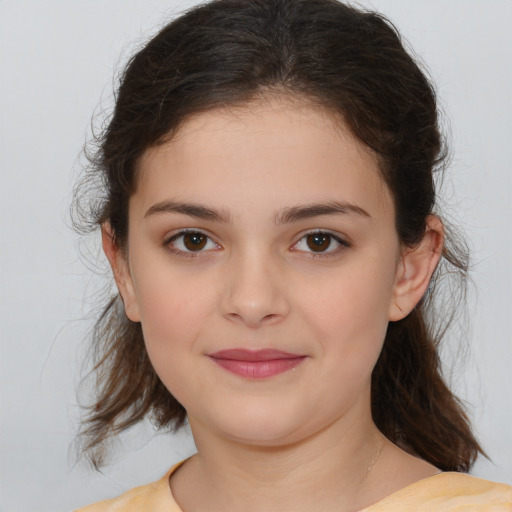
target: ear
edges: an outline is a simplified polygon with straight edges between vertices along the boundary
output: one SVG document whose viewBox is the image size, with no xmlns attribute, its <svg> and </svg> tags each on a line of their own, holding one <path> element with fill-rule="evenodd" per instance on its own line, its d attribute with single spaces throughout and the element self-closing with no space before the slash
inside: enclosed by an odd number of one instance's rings
<svg viewBox="0 0 512 512">
<path fill-rule="evenodd" d="M 442 222 L 437 216 L 433 215 L 427 217 L 425 233 L 419 244 L 412 248 L 404 248 L 397 269 L 392 302 L 390 306 L 389 321 L 397 321 L 405 318 L 421 299 L 426 291 L 433 273 L 440 259 L 444 243 L 444 230 Z"/>
<path fill-rule="evenodd" d="M 104 222 L 101 228 L 103 249 L 112 269 L 115 281 L 123 302 L 127 317 L 134 322 L 140 322 L 140 315 L 137 301 L 132 279 L 126 254 L 121 249 L 116 242 L 114 232 L 109 222 Z"/>
</svg>

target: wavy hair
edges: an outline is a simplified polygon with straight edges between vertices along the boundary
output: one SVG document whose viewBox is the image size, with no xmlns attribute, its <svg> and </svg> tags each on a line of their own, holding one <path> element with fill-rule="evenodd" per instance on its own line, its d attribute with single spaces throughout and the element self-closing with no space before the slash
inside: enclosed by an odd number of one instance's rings
<svg viewBox="0 0 512 512">
<path fill-rule="evenodd" d="M 378 159 L 380 174 L 391 192 L 395 204 L 397 233 L 403 245 L 414 246 L 423 238 L 427 218 L 435 209 L 434 173 L 443 167 L 446 154 L 439 128 L 437 102 L 433 86 L 403 44 L 396 28 L 379 13 L 359 10 L 335 0 L 216 0 L 192 9 L 166 26 L 130 59 L 120 79 L 113 116 L 97 141 L 99 150 L 91 156 L 87 179 L 100 183 L 102 191 L 82 213 L 85 223 L 96 228 L 108 220 L 113 229 L 116 245 L 126 247 L 128 202 L 136 187 L 138 161 L 147 149 L 169 140 L 191 115 L 221 107 L 242 105 L 262 95 L 294 95 L 340 116 L 353 135 L 374 152 Z M 467 248 L 449 240 L 426 296 L 406 318 L 389 325 L 383 349 L 372 375 L 372 412 L 374 421 L 385 436 L 443 470 L 468 471 L 481 449 L 472 433 L 465 410 L 443 380 L 437 345 L 457 304 L 452 304 L 439 314 L 432 314 L 437 282 L 443 272 L 456 279 L 462 293 L 468 265 Z M 161 383 L 148 358 L 140 324 L 129 321 L 118 296 L 113 296 L 97 321 L 93 335 L 97 396 L 83 422 L 82 438 L 84 449 L 96 466 L 102 465 L 106 441 L 149 415 L 158 428 L 179 428 L 186 420 L 186 411 Z"/>
</svg>

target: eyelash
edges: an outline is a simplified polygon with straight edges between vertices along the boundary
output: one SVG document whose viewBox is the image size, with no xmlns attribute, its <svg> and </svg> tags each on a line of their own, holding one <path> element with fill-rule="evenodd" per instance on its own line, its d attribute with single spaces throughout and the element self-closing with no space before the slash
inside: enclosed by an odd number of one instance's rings
<svg viewBox="0 0 512 512">
<path fill-rule="evenodd" d="M 190 251 L 179 249 L 173 246 L 172 243 L 188 234 L 204 236 L 207 239 L 206 244 L 211 243 L 215 244 L 217 247 L 221 247 L 213 241 L 210 236 L 203 232 L 199 230 L 195 229 L 185 229 L 175 234 L 164 240 L 163 245 L 173 254 L 184 257 L 193 258 L 198 257 L 206 251 L 201 250 L 195 251 Z"/>
<path fill-rule="evenodd" d="M 329 237 L 329 249 L 333 242 L 339 245 L 332 250 L 316 252 L 312 250 L 310 251 L 302 251 L 309 256 L 307 257 L 318 258 L 326 258 L 335 256 L 344 250 L 351 247 L 351 244 L 346 240 L 342 238 L 338 235 L 326 230 L 315 230 L 304 233 L 292 247 L 292 250 L 301 250 L 299 249 L 293 249 L 298 246 L 301 242 L 307 243 L 307 238 L 315 235 Z"/>
<path fill-rule="evenodd" d="M 317 258 L 322 258 L 331 257 L 346 249 L 351 247 L 351 244 L 339 236 L 331 232 L 323 230 L 315 230 L 302 234 L 298 241 L 293 244 L 291 250 L 296 251 L 302 251 L 299 249 L 295 249 L 300 243 L 307 240 L 307 237 L 316 235 L 329 237 L 329 249 L 333 242 L 340 245 L 332 250 L 315 252 L 315 251 L 302 250 L 308 257 Z M 173 243 L 188 234 L 199 235 L 207 238 L 206 244 L 211 243 L 215 244 L 217 248 L 221 247 L 213 241 L 210 236 L 200 230 L 192 229 L 185 229 L 175 234 L 164 240 L 163 245 L 173 254 L 184 257 L 193 258 L 198 257 L 203 253 L 213 249 L 210 249 L 194 251 L 179 249 L 173 246 Z"/>
</svg>

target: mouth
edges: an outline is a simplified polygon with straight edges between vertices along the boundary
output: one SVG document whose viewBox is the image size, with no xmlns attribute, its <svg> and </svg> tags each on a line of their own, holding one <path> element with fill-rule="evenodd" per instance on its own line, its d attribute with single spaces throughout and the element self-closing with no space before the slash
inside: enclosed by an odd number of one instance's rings
<svg viewBox="0 0 512 512">
<path fill-rule="evenodd" d="M 228 349 L 208 354 L 211 360 L 224 369 L 230 372 L 246 378 L 255 379 L 262 379 L 271 377 L 288 371 L 298 366 L 305 360 L 307 356 L 285 352 L 273 349 L 252 350 L 242 349 Z"/>
</svg>

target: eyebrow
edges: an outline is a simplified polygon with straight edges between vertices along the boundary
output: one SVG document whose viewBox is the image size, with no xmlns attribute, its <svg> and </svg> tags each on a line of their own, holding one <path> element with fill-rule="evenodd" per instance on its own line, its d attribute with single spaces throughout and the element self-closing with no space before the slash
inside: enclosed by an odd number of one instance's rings
<svg viewBox="0 0 512 512">
<path fill-rule="evenodd" d="M 362 208 L 356 205 L 345 202 L 332 201 L 325 203 L 315 203 L 284 208 L 275 215 L 274 221 L 277 225 L 290 223 L 323 215 L 346 214 L 358 215 L 364 217 L 371 218 L 370 214 Z M 183 214 L 200 219 L 220 222 L 225 223 L 229 223 L 231 219 L 229 213 L 224 210 L 220 210 L 193 203 L 187 203 L 171 201 L 164 201 L 151 206 L 145 213 L 145 218 L 158 213 L 176 213 Z"/>
<path fill-rule="evenodd" d="M 316 203 L 285 208 L 275 215 L 275 224 L 290 223 L 319 216 L 326 215 L 342 214 L 357 215 L 369 218 L 372 216 L 364 209 L 356 205 L 345 202 L 332 201 L 325 203 Z"/>
<path fill-rule="evenodd" d="M 230 216 L 227 212 L 192 203 L 187 203 L 171 201 L 163 201 L 152 206 L 147 210 L 144 217 L 146 218 L 154 214 L 161 213 L 178 213 L 205 220 L 209 220 L 226 223 L 230 222 Z"/>
</svg>

